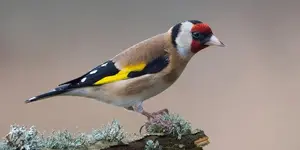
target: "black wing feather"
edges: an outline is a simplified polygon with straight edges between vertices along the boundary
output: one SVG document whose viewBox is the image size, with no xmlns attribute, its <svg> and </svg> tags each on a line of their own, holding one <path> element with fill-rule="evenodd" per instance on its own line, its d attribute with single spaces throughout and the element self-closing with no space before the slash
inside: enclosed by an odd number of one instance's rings
<svg viewBox="0 0 300 150">
<path fill-rule="evenodd" d="M 143 70 L 139 71 L 133 71 L 128 74 L 128 77 L 131 78 L 137 77 L 140 76 L 147 74 L 150 74 L 157 73 L 164 69 L 169 63 L 169 57 L 168 55 L 164 55 L 164 56 L 159 57 L 153 60 L 149 63 L 147 64 Z"/>
<path fill-rule="evenodd" d="M 105 77 L 110 76 L 117 74 L 120 70 L 116 68 L 113 61 L 110 60 L 98 66 L 91 70 L 87 73 L 77 78 L 61 84 L 59 84 L 59 86 L 67 84 L 69 84 L 70 88 L 77 88 L 86 86 L 90 86 L 92 85 L 99 80 Z M 83 82 L 81 82 L 83 78 L 85 78 L 87 79 Z M 97 71 L 94 73 L 90 73 L 94 71 Z"/>
</svg>

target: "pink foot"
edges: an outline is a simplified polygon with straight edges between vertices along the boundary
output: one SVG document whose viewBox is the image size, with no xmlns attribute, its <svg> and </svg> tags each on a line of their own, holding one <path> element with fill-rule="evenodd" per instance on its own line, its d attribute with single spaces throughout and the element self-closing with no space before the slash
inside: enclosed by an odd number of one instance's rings
<svg viewBox="0 0 300 150">
<path fill-rule="evenodd" d="M 156 112 L 153 112 L 152 115 L 157 116 L 155 115 L 160 115 L 169 114 L 169 110 L 167 109 L 163 109 Z"/>
<path fill-rule="evenodd" d="M 169 113 L 168 109 L 163 109 L 156 112 L 150 113 L 144 111 L 143 115 L 145 115 L 148 119 L 148 120 L 140 129 L 140 134 L 142 130 L 145 126 L 145 129 L 148 133 L 149 131 L 149 126 L 155 124 L 161 126 L 165 131 L 169 131 L 172 126 L 172 122 L 167 120 L 165 120 L 163 119 L 163 115 L 168 114 L 169 114 Z"/>
<path fill-rule="evenodd" d="M 159 117 L 160 117 L 165 114 L 169 114 L 169 113 L 168 109 L 164 109 L 160 110 L 156 112 L 151 113 L 144 111 L 141 113 L 149 119 L 147 120 L 153 119 Z"/>
</svg>

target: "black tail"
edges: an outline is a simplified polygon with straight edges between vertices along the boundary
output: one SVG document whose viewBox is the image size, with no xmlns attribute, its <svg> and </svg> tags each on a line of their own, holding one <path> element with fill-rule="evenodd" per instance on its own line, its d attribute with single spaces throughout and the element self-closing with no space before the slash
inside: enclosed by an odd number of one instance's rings
<svg viewBox="0 0 300 150">
<path fill-rule="evenodd" d="M 49 98 L 55 96 L 57 96 L 66 92 L 70 90 L 68 89 L 70 89 L 68 85 L 63 85 L 61 86 L 60 86 L 46 93 L 44 93 L 40 95 L 33 97 L 29 99 L 25 100 L 25 103 L 28 103 L 44 99 Z"/>
</svg>

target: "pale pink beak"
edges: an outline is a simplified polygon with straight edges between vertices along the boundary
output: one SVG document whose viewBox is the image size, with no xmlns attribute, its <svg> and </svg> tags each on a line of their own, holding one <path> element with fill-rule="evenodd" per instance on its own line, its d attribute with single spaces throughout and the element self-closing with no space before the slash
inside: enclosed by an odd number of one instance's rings
<svg viewBox="0 0 300 150">
<path fill-rule="evenodd" d="M 209 41 L 204 44 L 205 45 L 210 46 L 214 46 L 225 47 L 225 45 L 214 35 L 212 35 L 209 40 Z"/>
</svg>

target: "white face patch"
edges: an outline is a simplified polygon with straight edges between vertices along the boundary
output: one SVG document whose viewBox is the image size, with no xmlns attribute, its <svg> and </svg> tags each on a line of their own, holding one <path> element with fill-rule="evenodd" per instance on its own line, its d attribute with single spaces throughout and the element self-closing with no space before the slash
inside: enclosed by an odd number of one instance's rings
<svg viewBox="0 0 300 150">
<path fill-rule="evenodd" d="M 84 81 L 88 78 L 85 77 L 81 79 L 81 82 L 86 82 Z"/>
<path fill-rule="evenodd" d="M 89 73 L 90 74 L 95 74 L 97 71 L 98 70 L 94 70 Z"/>
<path fill-rule="evenodd" d="M 181 24 L 180 32 L 179 32 L 175 41 L 176 41 L 178 51 L 181 56 L 188 57 L 190 57 L 194 54 L 191 51 L 191 46 L 193 38 L 192 37 L 191 30 L 193 26 L 193 23 L 186 21 Z"/>
</svg>

